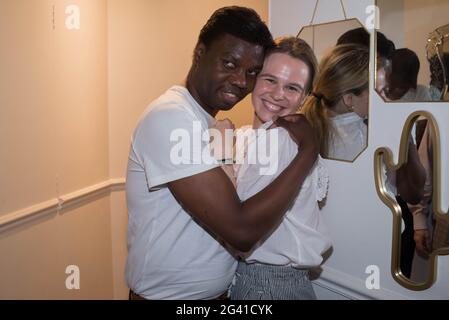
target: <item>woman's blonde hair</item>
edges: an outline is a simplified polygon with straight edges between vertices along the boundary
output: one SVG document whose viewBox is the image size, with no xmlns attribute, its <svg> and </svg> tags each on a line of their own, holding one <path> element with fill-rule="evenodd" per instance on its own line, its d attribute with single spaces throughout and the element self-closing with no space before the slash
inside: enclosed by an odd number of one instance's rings
<svg viewBox="0 0 449 320">
<path fill-rule="evenodd" d="M 301 110 L 316 132 L 318 141 L 320 141 L 320 152 L 322 156 L 327 156 L 329 148 L 331 126 L 328 115 L 328 110 L 334 108 L 344 94 L 352 93 L 358 96 L 368 87 L 369 57 L 369 50 L 364 46 L 353 44 L 337 45 L 327 54 L 324 56 L 319 65 L 319 75 L 314 86 L 311 94 L 306 100 Z"/>
</svg>

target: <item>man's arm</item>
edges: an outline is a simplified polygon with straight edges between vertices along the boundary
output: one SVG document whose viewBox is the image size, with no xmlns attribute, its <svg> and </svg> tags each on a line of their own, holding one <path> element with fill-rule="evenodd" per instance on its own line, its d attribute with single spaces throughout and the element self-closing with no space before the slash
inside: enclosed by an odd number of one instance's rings
<svg viewBox="0 0 449 320">
<path fill-rule="evenodd" d="M 429 125 L 427 126 L 419 149 L 419 157 L 426 174 L 423 196 L 421 201 L 417 204 L 408 206 L 413 215 L 413 220 L 415 232 L 414 233 L 414 241 L 415 239 L 417 253 L 422 257 L 427 259 L 432 250 L 431 245 L 431 236 L 428 229 L 427 222 L 427 216 L 430 214 L 429 205 L 432 195 L 432 177 L 433 171 L 432 150 L 432 144 Z"/>
<path fill-rule="evenodd" d="M 234 134 L 235 128 L 234 124 L 227 118 L 223 120 L 217 120 L 213 126 L 209 130 L 210 136 L 213 137 L 212 141 L 209 145 L 215 159 L 219 161 L 224 161 L 227 163 L 223 163 L 221 167 L 231 181 L 236 189 L 236 180 L 233 163 L 233 152 L 234 148 L 235 140 Z M 230 135 L 226 133 L 232 133 Z"/>
<path fill-rule="evenodd" d="M 431 238 L 428 229 L 417 229 L 419 230 L 414 230 L 414 239 L 416 246 L 416 251 L 418 255 L 427 260 L 432 250 L 431 243 Z"/>
<path fill-rule="evenodd" d="M 420 161 L 418 153 L 415 145 L 411 139 L 410 140 L 408 146 L 408 156 L 407 161 L 397 172 L 397 190 L 399 195 L 408 203 L 412 204 L 416 204 L 420 202 L 423 196 L 424 189 L 424 185 L 426 178 L 426 173 L 424 168 Z"/>
<path fill-rule="evenodd" d="M 305 118 L 301 116 L 296 123 L 279 120 L 279 125 L 286 128 L 300 147 L 300 151 L 287 168 L 266 188 L 246 201 L 241 202 L 231 182 L 221 168 L 216 168 L 206 172 L 168 183 L 171 191 L 183 208 L 193 216 L 197 222 L 237 250 L 243 252 L 249 252 L 257 242 L 277 226 L 285 213 L 289 209 L 301 186 L 315 162 L 318 154 L 318 145 L 314 140 L 313 132 Z"/>
</svg>

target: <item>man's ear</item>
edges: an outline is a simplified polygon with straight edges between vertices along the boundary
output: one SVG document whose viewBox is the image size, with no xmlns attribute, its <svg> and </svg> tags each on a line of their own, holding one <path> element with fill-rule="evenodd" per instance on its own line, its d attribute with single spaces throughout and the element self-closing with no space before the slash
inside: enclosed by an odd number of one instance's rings
<svg viewBox="0 0 449 320">
<path fill-rule="evenodd" d="M 198 43 L 196 47 L 195 46 L 193 61 L 194 66 L 196 66 L 200 63 L 199 62 L 203 56 L 206 50 L 206 46 L 202 43 Z"/>
</svg>

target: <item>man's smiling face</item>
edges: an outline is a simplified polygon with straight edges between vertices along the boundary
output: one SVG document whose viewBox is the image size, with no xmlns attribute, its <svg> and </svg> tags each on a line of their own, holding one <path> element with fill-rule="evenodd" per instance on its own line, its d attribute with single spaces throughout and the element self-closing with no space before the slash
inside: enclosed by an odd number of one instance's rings
<svg viewBox="0 0 449 320">
<path fill-rule="evenodd" d="M 208 113 L 214 116 L 219 110 L 229 110 L 244 98 L 253 90 L 257 76 L 262 68 L 264 55 L 264 50 L 262 46 L 250 43 L 229 34 L 225 34 L 214 41 L 207 47 L 200 43 L 195 50 L 194 65 L 196 75 L 196 79 L 192 95 Z"/>
</svg>

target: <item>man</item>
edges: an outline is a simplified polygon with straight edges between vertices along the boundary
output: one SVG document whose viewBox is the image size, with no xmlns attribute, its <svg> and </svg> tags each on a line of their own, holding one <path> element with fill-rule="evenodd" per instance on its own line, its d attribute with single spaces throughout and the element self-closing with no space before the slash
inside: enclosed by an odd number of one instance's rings
<svg viewBox="0 0 449 320">
<path fill-rule="evenodd" d="M 430 254 L 435 250 L 449 247 L 449 220 L 441 215 L 437 215 L 433 207 L 439 205 L 433 203 L 433 180 L 434 169 L 434 148 L 432 138 L 435 134 L 429 122 L 425 129 L 421 143 L 419 147 L 419 156 L 426 173 L 426 179 L 424 189 L 424 196 L 420 203 L 416 205 L 409 205 L 413 215 L 413 219 L 415 231 L 414 238 L 418 255 L 427 260 Z"/>
<path fill-rule="evenodd" d="M 234 275 L 237 262 L 224 247 L 241 252 L 247 252 L 259 241 L 276 227 L 291 204 L 317 157 L 318 147 L 313 138 L 313 131 L 303 117 L 297 117 L 294 121 L 278 120 L 277 124 L 286 128 L 300 147 L 300 151 L 290 165 L 271 185 L 245 202 L 241 202 L 231 182 L 217 162 L 211 159 L 207 141 L 196 140 L 215 122 L 214 118 L 220 110 L 229 110 L 252 91 L 258 73 L 262 68 L 265 48 L 270 47 L 273 41 L 269 31 L 254 10 L 238 7 L 226 7 L 216 11 L 203 28 L 194 51 L 192 66 L 187 78 L 186 87 L 174 86 L 150 105 L 141 119 L 133 135 L 129 159 L 126 190 L 129 215 L 128 240 L 129 254 L 126 269 L 126 280 L 132 291 L 131 298 L 159 299 L 213 299 L 224 295 Z M 187 143 L 180 156 L 174 147 L 176 143 L 171 140 L 179 135 L 193 137 L 192 144 Z"/>
<path fill-rule="evenodd" d="M 387 97 L 391 100 L 403 102 L 413 102 L 432 101 L 427 87 L 418 84 L 418 76 L 420 68 L 420 62 L 416 53 L 408 48 L 402 48 L 394 51 L 391 57 L 392 68 L 388 78 L 389 86 L 387 93 Z"/>
<path fill-rule="evenodd" d="M 414 240 L 416 244 L 416 251 L 422 258 L 427 259 L 432 251 L 432 239 L 429 229 L 429 215 L 432 215 L 432 219 L 434 219 L 431 203 L 432 197 L 433 165 L 433 153 L 432 138 L 431 134 L 432 130 L 429 123 L 426 127 L 423 137 L 418 150 L 420 160 L 426 172 L 426 177 L 424 189 L 424 195 L 420 203 L 413 205 L 409 205 L 411 211 L 413 215 L 414 233 Z M 439 249 L 437 247 L 433 249 Z"/>
</svg>

